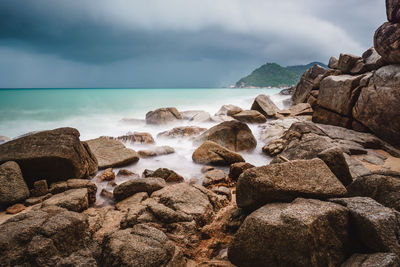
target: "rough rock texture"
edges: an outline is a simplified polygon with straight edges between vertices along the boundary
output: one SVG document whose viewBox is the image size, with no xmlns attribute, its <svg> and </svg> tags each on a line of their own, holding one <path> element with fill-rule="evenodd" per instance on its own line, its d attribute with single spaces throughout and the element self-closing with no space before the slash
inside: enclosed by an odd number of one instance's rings
<svg viewBox="0 0 400 267">
<path fill-rule="evenodd" d="M 181 115 L 177 109 L 172 107 L 168 107 L 170 108 L 161 108 L 154 111 L 151 111 L 146 114 L 146 123 L 149 124 L 165 124 L 175 122 L 182 120 L 182 116 Z"/>
<path fill-rule="evenodd" d="M 312 115 L 313 113 L 313 109 L 312 109 L 310 104 L 308 103 L 300 103 L 291 107 L 289 111 L 291 116 L 303 116 Z"/>
<path fill-rule="evenodd" d="M 150 194 L 165 187 L 166 183 L 164 179 L 160 178 L 152 178 L 148 177 L 150 178 L 138 178 L 130 180 L 119 185 L 113 190 L 114 198 L 118 201 L 120 201 L 133 195 L 140 192 L 146 192 Z"/>
<path fill-rule="evenodd" d="M 20 202 L 22 202 L 29 197 L 29 190 L 22 176 L 21 170 L 16 162 L 9 161 L 0 165 L 0 208 L 4 208 L 13 204 Z"/>
<path fill-rule="evenodd" d="M 383 267 L 395 267 L 400 266 L 400 261 L 397 255 L 393 253 L 376 253 L 374 254 L 355 254 L 353 255 L 340 266 L 343 267 L 378 267 L 376 266 Z"/>
<path fill-rule="evenodd" d="M 183 120 L 188 120 L 192 122 L 198 123 L 209 122 L 211 119 L 211 117 L 209 113 L 205 111 L 197 110 L 193 110 L 189 111 L 184 111 L 180 113 L 182 117 Z"/>
<path fill-rule="evenodd" d="M 208 187 L 212 185 L 224 183 L 228 183 L 229 182 L 229 178 L 227 174 L 224 171 L 220 170 L 210 170 L 204 174 L 203 181 L 203 186 Z"/>
<path fill-rule="evenodd" d="M 230 165 L 229 176 L 233 181 L 237 181 L 237 180 L 242 173 L 248 169 L 255 167 L 255 166 L 249 163 L 243 162 L 238 162 L 240 163 L 235 163 Z"/>
<path fill-rule="evenodd" d="M 33 189 L 30 190 L 30 196 L 33 197 L 38 197 L 43 196 L 49 193 L 49 190 L 48 185 L 46 180 L 40 180 L 34 182 Z"/>
<path fill-rule="evenodd" d="M 386 172 L 376 171 L 359 177 L 352 182 L 347 188 L 350 196 L 361 196 L 368 197 L 372 198 L 384 206 L 396 209 L 398 211 L 400 211 L 400 173 L 390 172 Z"/>
<path fill-rule="evenodd" d="M 183 182 L 184 180 L 184 178 L 180 175 L 175 172 L 175 171 L 165 168 L 160 168 L 156 170 L 149 176 L 152 177 L 158 177 L 164 179 L 166 182 L 171 183 L 176 183 Z"/>
<path fill-rule="evenodd" d="M 181 126 L 183 127 L 178 127 L 171 129 L 172 130 L 162 132 L 157 135 L 157 137 L 166 138 L 180 138 L 196 136 L 200 135 L 202 133 L 208 129 L 194 126 Z"/>
<path fill-rule="evenodd" d="M 219 124 L 211 128 L 195 139 L 195 143 L 199 145 L 206 141 L 212 141 L 217 143 L 233 151 L 251 150 L 255 148 L 257 144 L 257 142 L 250 129 L 246 124 L 238 121 L 228 121 Z"/>
<path fill-rule="evenodd" d="M 135 132 L 131 134 L 129 132 L 128 134 L 123 136 L 119 136 L 117 139 L 125 143 L 136 144 L 155 144 L 155 142 L 151 134 L 150 133 L 142 132 Z"/>
<path fill-rule="evenodd" d="M 120 230 L 107 236 L 104 242 L 104 247 L 101 261 L 103 266 L 141 266 L 145 267 L 162 266 L 166 266 L 173 256 L 175 251 L 175 246 L 162 231 L 150 226 L 142 224 L 134 225 L 131 229 Z"/>
<path fill-rule="evenodd" d="M 86 141 L 98 161 L 99 169 L 103 169 L 115 167 L 120 167 L 128 165 L 137 162 L 139 159 L 138 154 L 133 150 L 125 147 L 121 141 L 120 141 L 105 137 L 101 137 L 99 138 Z"/>
<path fill-rule="evenodd" d="M 321 106 L 317 106 L 314 113 L 313 114 L 312 121 L 317 123 L 326 124 L 342 127 L 347 128 L 351 128 L 352 122 L 351 118 L 342 115 L 324 108 Z"/>
<path fill-rule="evenodd" d="M 382 57 L 386 62 L 396 64 L 400 63 L 400 23 L 396 23 L 386 22 L 375 32 L 374 41 L 374 46 L 376 50 Z"/>
<path fill-rule="evenodd" d="M 292 100 L 294 104 L 302 103 L 306 101 L 311 91 L 314 87 L 314 82 L 317 78 L 320 75 L 324 75 L 327 70 L 319 65 L 315 65 L 304 73 L 301 78 L 299 83 L 297 84 L 296 89 L 292 97 Z"/>
<path fill-rule="evenodd" d="M 107 181 L 111 181 L 115 179 L 115 173 L 114 173 L 112 168 L 108 168 L 103 171 L 98 175 L 97 174 L 97 178 L 100 182 Z"/>
<path fill-rule="evenodd" d="M 241 208 L 249 210 L 254 210 L 270 202 L 290 201 L 298 197 L 310 197 L 322 199 L 337 196 L 343 196 L 347 193 L 346 189 L 334 175 L 321 159 L 314 159 L 312 160 L 298 160 L 285 163 L 268 165 L 262 167 L 252 168 L 246 171 L 239 177 L 237 185 L 237 205 Z"/>
<path fill-rule="evenodd" d="M 53 206 L 17 215 L 0 225 L 0 246 L 2 250 L 0 254 L 0 262 L 2 266 L 56 266 L 60 259 L 87 247 L 86 243 L 88 235 L 88 223 L 86 215 L 70 211 Z"/>
<path fill-rule="evenodd" d="M 224 115 L 228 116 L 232 116 L 243 111 L 240 107 L 233 105 L 223 105 L 220 109 L 215 115 L 217 116 Z"/>
<path fill-rule="evenodd" d="M 141 158 L 145 158 L 158 156 L 171 154 L 175 152 L 175 150 L 173 147 L 167 146 L 160 146 L 150 149 L 142 150 L 138 151 L 138 153 Z"/>
<path fill-rule="evenodd" d="M 365 65 L 362 58 L 354 55 L 348 54 L 340 54 L 339 60 L 338 63 L 338 68 L 342 73 L 347 74 L 358 74 L 362 73 L 366 71 Z"/>
<path fill-rule="evenodd" d="M 321 160 L 322 159 L 332 172 L 342 183 L 342 184 L 346 186 L 352 182 L 352 177 L 349 168 L 348 164 L 345 159 L 343 151 L 338 147 L 332 147 L 319 153 L 318 156 Z"/>
<path fill-rule="evenodd" d="M 243 162 L 245 161 L 241 155 L 222 146 L 214 142 L 210 141 L 206 141 L 199 147 L 195 150 L 192 156 L 193 161 L 200 164 L 222 165 L 228 166 L 234 163 L 239 162 Z"/>
<path fill-rule="evenodd" d="M 338 67 L 338 58 L 337 58 L 333 56 L 329 59 L 328 67 L 332 69 L 337 69 Z"/>
<path fill-rule="evenodd" d="M 263 115 L 268 118 L 269 117 L 274 117 L 279 110 L 279 109 L 269 97 L 270 96 L 264 95 L 260 95 L 256 97 L 251 107 L 251 110 L 254 110 L 258 111 Z"/>
<path fill-rule="evenodd" d="M 363 89 L 353 109 L 353 115 L 356 120 L 360 122 L 374 132 L 379 137 L 398 147 L 400 144 L 400 120 L 398 119 L 400 116 L 400 109 L 398 108 L 400 105 L 400 65 L 388 65 L 377 70 L 371 79 L 369 86 Z"/>
<path fill-rule="evenodd" d="M 393 252 L 400 256 L 400 242 L 399 238 L 400 232 L 400 213 L 392 209 L 383 206 L 372 199 L 367 197 L 356 197 L 352 198 L 343 198 L 330 200 L 346 207 L 350 212 L 350 220 L 358 238 L 362 243 L 365 246 L 372 252 Z"/>
<path fill-rule="evenodd" d="M 21 212 L 26 209 L 26 208 L 27 207 L 22 204 L 19 203 L 15 204 L 11 206 L 6 209 L 6 214 L 16 214 L 20 212 Z"/>
<path fill-rule="evenodd" d="M 371 47 L 371 48 L 364 52 L 362 56 L 363 59 L 366 67 L 368 71 L 376 70 L 385 65 L 386 65 L 386 63 L 383 59 L 377 52 L 374 47 Z"/>
<path fill-rule="evenodd" d="M 55 183 L 51 184 L 50 189 L 51 194 L 58 194 L 66 191 L 72 189 L 76 189 L 87 188 L 88 192 L 89 205 L 95 203 L 96 199 L 97 186 L 93 183 L 88 180 L 84 179 L 68 179 L 70 180 Z"/>
<path fill-rule="evenodd" d="M 72 178 L 86 178 L 96 173 L 97 169 L 97 160 L 86 143 L 79 140 L 79 133 L 76 129 L 70 128 L 60 128 L 55 130 L 39 132 L 10 141 L 0 145 L 0 164 L 9 161 L 13 161 L 17 162 L 28 185 L 32 186 L 34 181 L 42 179 L 46 179 L 49 183 Z"/>
<path fill-rule="evenodd" d="M 264 115 L 259 112 L 255 110 L 246 110 L 244 111 L 243 111 L 233 115 L 234 118 L 242 122 L 249 123 L 265 123 L 267 120 Z"/>
<path fill-rule="evenodd" d="M 42 203 L 42 207 L 55 206 L 68 209 L 68 210 L 77 212 L 81 212 L 89 207 L 89 203 L 88 192 L 87 188 L 82 188 L 80 189 L 72 189 L 59 194 L 57 194 L 53 196 L 46 200 Z"/>
<path fill-rule="evenodd" d="M 399 0 L 386 0 L 386 4 L 387 18 L 389 22 L 400 22 L 400 4 Z"/>
<path fill-rule="evenodd" d="M 346 259 L 349 244 L 348 227 L 348 213 L 347 209 L 337 204 L 308 199 L 298 199 L 288 204 L 280 203 L 268 204 L 259 209 L 248 216 L 234 237 L 228 251 L 228 256 L 231 262 L 239 267 L 246 266 L 337 266 Z"/>
</svg>

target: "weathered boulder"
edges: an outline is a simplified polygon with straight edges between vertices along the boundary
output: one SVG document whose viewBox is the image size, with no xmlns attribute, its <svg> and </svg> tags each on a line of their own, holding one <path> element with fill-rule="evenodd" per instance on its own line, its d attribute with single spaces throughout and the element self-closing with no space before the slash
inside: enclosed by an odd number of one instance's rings
<svg viewBox="0 0 400 267">
<path fill-rule="evenodd" d="M 352 181 L 352 177 L 347 163 L 342 150 L 338 147 L 333 147 L 320 152 L 318 155 L 319 158 L 322 159 L 332 172 L 342 183 L 342 184 L 346 186 L 350 184 Z"/>
<path fill-rule="evenodd" d="M 158 177 L 164 179 L 166 182 L 171 183 L 179 183 L 184 181 L 184 178 L 180 175 L 175 172 L 175 171 L 165 168 L 159 168 L 153 172 L 150 176 L 151 177 Z"/>
<path fill-rule="evenodd" d="M 372 254 L 356 254 L 352 255 L 349 259 L 342 263 L 341 267 L 377 267 L 375 266 L 384 267 L 393 267 L 400 266 L 400 261 L 397 255 L 393 253 L 376 253 Z"/>
<path fill-rule="evenodd" d="M 117 139 L 125 143 L 129 143 L 134 144 L 138 143 L 141 144 L 155 144 L 155 142 L 151 134 L 150 133 L 142 132 L 136 132 L 132 133 L 128 133 L 128 134 L 123 136 L 119 136 Z"/>
<path fill-rule="evenodd" d="M 89 205 L 95 203 L 96 199 L 97 186 L 95 184 L 88 180 L 84 179 L 68 179 L 70 180 L 58 182 L 51 184 L 49 191 L 53 194 L 58 194 L 66 191 L 72 189 L 77 189 L 86 188 L 88 192 Z"/>
<path fill-rule="evenodd" d="M 17 162 L 28 185 L 32 186 L 35 180 L 46 179 L 49 183 L 72 178 L 87 178 L 97 172 L 97 160 L 86 143 L 79 140 L 79 133 L 76 129 L 70 128 L 60 128 L 53 130 L 39 132 L 13 140 L 0 145 L 0 164 L 9 161 L 13 161 Z"/>
<path fill-rule="evenodd" d="M 245 123 L 237 121 L 228 121 L 219 124 L 211 128 L 195 139 L 195 144 L 199 145 L 206 141 L 212 141 L 221 145 L 233 151 L 251 150 L 255 148 L 257 144 L 257 142 L 250 129 Z"/>
<path fill-rule="evenodd" d="M 398 211 L 400 211 L 400 173 L 375 171 L 358 177 L 347 187 L 348 192 L 350 196 L 359 196 L 368 197 L 372 198 L 384 206 L 396 209 Z"/>
<path fill-rule="evenodd" d="M 374 41 L 374 46 L 376 50 L 386 62 L 396 64 L 400 63 L 400 41 L 399 43 L 400 35 L 400 23 L 396 23 L 386 22 L 375 32 Z"/>
<path fill-rule="evenodd" d="M 391 252 L 400 255 L 400 242 L 399 238 L 400 230 L 400 213 L 392 209 L 383 206 L 372 199 L 367 197 L 355 197 L 353 198 L 348 198 L 332 199 L 331 201 L 345 206 L 350 211 L 350 220 L 355 233 L 364 246 L 366 246 L 371 252 Z"/>
<path fill-rule="evenodd" d="M 175 246 L 162 231 L 150 226 L 142 224 L 138 224 L 129 229 L 122 230 L 112 233 L 105 238 L 101 263 L 102 261 L 103 266 L 141 266 L 145 267 L 162 266 L 167 266 L 169 261 L 172 259 L 175 251 Z"/>
<path fill-rule="evenodd" d="M 151 111 L 146 114 L 146 123 L 149 124 L 165 124 L 175 122 L 182 120 L 182 116 L 181 115 L 177 109 L 172 107 L 168 107 L 170 108 L 161 108 L 154 111 Z"/>
<path fill-rule="evenodd" d="M 88 192 L 87 188 L 82 188 L 80 189 L 71 189 L 62 193 L 53 196 L 46 200 L 42 202 L 42 207 L 56 206 L 70 210 L 70 211 L 81 212 L 89 207 L 89 203 Z"/>
<path fill-rule="evenodd" d="M 337 266 L 344 261 L 349 250 L 348 215 L 347 209 L 337 204 L 310 199 L 297 199 L 291 203 L 278 203 L 268 204 L 257 210 L 248 216 L 235 235 L 229 247 L 228 254 L 229 260 L 237 266 Z"/>
<path fill-rule="evenodd" d="M 386 4 L 387 18 L 389 22 L 400 22 L 400 4 L 399 0 L 386 0 Z"/>
<path fill-rule="evenodd" d="M 117 186 L 113 191 L 114 197 L 116 201 L 120 201 L 133 195 L 140 192 L 146 192 L 150 194 L 165 187 L 166 183 L 164 179 L 160 178 L 148 177 L 150 178 L 138 178 L 127 181 Z"/>
<path fill-rule="evenodd" d="M 245 161 L 241 155 L 222 146 L 214 142 L 210 141 L 206 141 L 199 147 L 195 150 L 192 156 L 193 161 L 200 164 L 222 165 L 228 166 L 234 163 L 239 162 L 243 162 Z"/>
<path fill-rule="evenodd" d="M 184 111 L 180 113 L 182 117 L 183 120 L 189 120 L 189 121 L 197 123 L 208 122 L 211 120 L 211 117 L 209 113 L 205 111 L 199 110 L 192 110 L 188 111 Z"/>
<path fill-rule="evenodd" d="M 180 138 L 196 136 L 200 135 L 202 133 L 208 129 L 204 128 L 203 128 L 195 126 L 183 126 L 181 127 L 176 127 L 168 131 L 165 131 L 158 134 L 157 137 L 166 138 Z"/>
<path fill-rule="evenodd" d="M 99 169 L 102 169 L 125 166 L 137 162 L 139 159 L 138 154 L 133 150 L 125 147 L 121 141 L 120 141 L 105 137 L 99 137 L 101 138 L 94 139 L 87 141 L 88 145 L 98 161 L 98 165 Z"/>
<path fill-rule="evenodd" d="M 242 173 L 248 169 L 255 167 L 255 166 L 249 163 L 244 162 L 240 162 L 238 163 L 234 163 L 230 165 L 229 176 L 233 181 L 237 181 L 237 180 Z"/>
<path fill-rule="evenodd" d="M 255 110 L 246 110 L 244 111 L 243 111 L 233 115 L 234 118 L 242 122 L 249 123 L 265 123 L 267 120 L 264 115 L 259 112 Z"/>
<path fill-rule="evenodd" d="M 304 116 L 311 115 L 313 114 L 313 110 L 310 104 L 308 103 L 300 103 L 295 105 L 290 108 L 290 115 L 293 116 Z"/>
<path fill-rule="evenodd" d="M 158 156 L 171 154 L 175 152 L 175 149 L 169 146 L 159 146 L 151 149 L 142 150 L 138 151 L 138 153 L 141 158 L 145 158 Z"/>
<path fill-rule="evenodd" d="M 229 178 L 227 174 L 224 171 L 220 170 L 213 170 L 209 171 L 204 174 L 202 185 L 206 187 L 208 187 L 212 185 L 224 183 L 228 183 L 229 182 Z"/>
<path fill-rule="evenodd" d="M 337 69 L 338 67 L 338 62 L 339 62 L 338 58 L 337 58 L 333 56 L 329 59 L 328 67 L 332 69 Z"/>
<path fill-rule="evenodd" d="M 260 112 L 263 115 L 268 118 L 270 117 L 274 117 L 279 110 L 279 109 L 271 99 L 266 95 L 262 95 L 257 96 L 254 101 L 251 107 L 251 110 L 255 110 Z"/>
<path fill-rule="evenodd" d="M 310 160 L 298 160 L 285 163 L 268 165 L 249 169 L 240 175 L 237 184 L 237 205 L 241 208 L 249 210 L 254 210 L 270 202 L 284 202 L 291 201 L 298 197 L 308 197 L 321 199 L 346 195 L 346 189 L 330 170 L 322 160 L 318 159 Z"/>
<path fill-rule="evenodd" d="M 377 70 L 371 79 L 368 87 L 362 89 L 361 93 L 353 109 L 353 117 L 367 127 L 379 137 L 386 141 L 396 146 L 400 145 L 400 120 L 398 119 L 400 116 L 400 109 L 398 108 L 400 105 L 400 65 L 388 65 Z"/>
<path fill-rule="evenodd" d="M 67 257 L 71 254 L 87 247 L 88 233 L 88 220 L 86 215 L 70 211 L 57 207 L 53 206 L 37 210 L 31 211 L 17 215 L 0 225 L 0 246 L 2 250 L 0 254 L 0 261 L 2 266 L 56 266 L 61 259 Z"/>
<path fill-rule="evenodd" d="M 362 56 L 363 59 L 366 67 L 368 71 L 376 70 L 385 65 L 386 65 L 386 63 L 383 59 L 377 52 L 374 47 L 371 47 L 371 48 L 364 52 Z"/>
<path fill-rule="evenodd" d="M 0 208 L 4 208 L 16 203 L 22 202 L 29 197 L 29 191 L 28 187 L 25 182 L 20 169 L 16 162 L 9 161 L 0 165 Z"/>
<path fill-rule="evenodd" d="M 243 111 L 240 107 L 233 105 L 223 105 L 220 109 L 215 115 L 217 116 L 224 115 L 228 116 L 232 116 Z"/>
<path fill-rule="evenodd" d="M 348 54 L 340 54 L 339 60 L 338 63 L 338 69 L 344 74 L 360 74 L 365 72 L 366 68 L 364 62 L 362 58 L 354 55 Z"/>
<path fill-rule="evenodd" d="M 317 78 L 320 75 L 324 75 L 327 70 L 324 68 L 318 65 L 314 65 L 314 66 L 305 72 L 302 76 L 299 83 L 297 84 L 296 89 L 292 97 L 292 100 L 294 104 L 296 104 L 306 102 L 311 91 L 314 87 L 314 82 Z"/>
</svg>

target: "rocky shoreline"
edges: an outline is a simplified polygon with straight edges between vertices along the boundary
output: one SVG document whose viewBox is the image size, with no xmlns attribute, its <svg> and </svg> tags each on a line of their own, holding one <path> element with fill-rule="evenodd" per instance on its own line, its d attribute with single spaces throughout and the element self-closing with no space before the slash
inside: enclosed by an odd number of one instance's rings
<svg viewBox="0 0 400 267">
<path fill-rule="evenodd" d="M 155 161 L 153 170 L 147 169 L 142 173 L 134 173 L 127 168 L 144 160 L 174 153 L 175 147 L 157 145 L 156 139 L 148 133 L 138 132 L 118 137 L 102 137 L 82 142 L 76 129 L 64 128 L 28 134 L 13 140 L 0 136 L 0 266 L 269 266 L 400 266 L 400 90 L 399 1 L 387 0 L 388 20 L 375 34 L 375 46 L 359 57 L 343 54 L 338 58 L 331 58 L 328 70 L 317 65 L 306 71 L 298 85 L 290 91 L 292 105 L 286 110 L 279 109 L 266 94 L 257 96 L 248 111 L 232 105 L 225 105 L 213 116 L 203 111 L 180 112 L 171 107 L 150 111 L 146 116 L 146 123 L 171 125 L 178 121 L 200 122 L 213 120 L 219 124 L 207 129 L 191 125 L 178 127 L 159 133 L 158 137 L 176 140 L 191 140 L 196 147 L 191 159 L 203 169 L 200 177 L 185 177 Z M 258 149 L 257 141 L 250 126 L 257 125 L 264 153 L 272 158 L 271 164 L 253 167 L 241 154 Z M 152 148 L 135 151 L 127 146 L 132 143 L 149 144 Z M 99 184 L 108 185 L 100 191 Z"/>
</svg>

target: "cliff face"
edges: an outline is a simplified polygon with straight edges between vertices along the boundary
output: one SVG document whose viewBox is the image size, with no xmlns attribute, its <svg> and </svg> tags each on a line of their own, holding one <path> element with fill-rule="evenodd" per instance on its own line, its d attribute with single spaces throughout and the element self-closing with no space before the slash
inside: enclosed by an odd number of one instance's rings
<svg viewBox="0 0 400 267">
<path fill-rule="evenodd" d="M 297 86 L 292 101 L 296 104 L 308 101 L 314 109 L 313 122 L 334 125 L 365 132 L 371 132 L 386 141 L 398 147 L 400 146 L 400 38 L 399 8 L 400 1 L 386 0 L 389 22 L 384 23 L 376 32 L 374 38 L 374 46 L 366 51 L 361 57 L 342 53 L 339 58 L 331 57 L 328 69 L 324 69 L 316 65 L 305 72 Z"/>
</svg>

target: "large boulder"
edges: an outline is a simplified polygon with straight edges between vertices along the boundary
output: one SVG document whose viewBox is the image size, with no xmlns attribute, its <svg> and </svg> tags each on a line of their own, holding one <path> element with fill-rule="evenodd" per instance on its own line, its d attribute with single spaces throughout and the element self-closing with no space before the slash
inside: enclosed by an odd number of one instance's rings
<svg viewBox="0 0 400 267">
<path fill-rule="evenodd" d="M 239 176 L 237 187 L 237 205 L 241 208 L 249 210 L 254 210 L 270 202 L 282 202 L 291 201 L 298 197 L 308 197 L 321 199 L 346 195 L 346 189 L 330 170 L 322 160 L 317 159 L 311 160 L 298 160 L 290 162 L 270 165 L 249 169 Z"/>
<path fill-rule="evenodd" d="M 250 129 L 245 123 L 237 121 L 228 121 L 219 124 L 211 128 L 195 139 L 195 144 L 199 145 L 206 141 L 212 141 L 217 143 L 233 151 L 251 150 L 255 148 L 257 144 L 257 142 Z"/>
<path fill-rule="evenodd" d="M 266 205 L 249 215 L 235 235 L 229 247 L 228 254 L 229 260 L 238 267 L 251 266 L 337 266 L 344 261 L 348 253 L 349 243 L 348 223 L 349 219 L 347 209 L 337 204 L 309 199 L 297 199 L 291 203 L 275 203 Z"/>
<path fill-rule="evenodd" d="M 343 198 L 330 200 L 346 207 L 350 213 L 350 221 L 357 237 L 362 243 L 366 247 L 373 252 L 391 252 L 400 255 L 400 241 L 399 237 L 400 231 L 400 213 L 392 209 L 387 208 L 368 197 L 355 197 L 353 198 Z"/>
<path fill-rule="evenodd" d="M 360 122 L 381 138 L 396 146 L 400 145 L 400 120 L 398 119 L 400 116 L 400 109 L 398 108 L 400 105 L 400 65 L 388 65 L 377 70 L 371 79 L 368 87 L 362 89 L 361 93 L 353 109 L 353 115 L 356 120 Z"/>
<path fill-rule="evenodd" d="M 165 124 L 175 122 L 182 120 L 182 116 L 181 115 L 177 109 L 172 107 L 168 107 L 170 108 L 161 108 L 154 111 L 151 111 L 146 114 L 146 123 L 149 124 Z"/>
<path fill-rule="evenodd" d="M 49 183 L 72 178 L 87 178 L 97 172 L 97 160 L 86 143 L 79 140 L 80 133 L 75 129 L 71 128 L 60 128 L 53 130 L 39 132 L 10 141 L 0 145 L 0 164 L 9 161 L 13 161 L 17 162 L 28 185 L 32 186 L 35 180 L 46 179 Z"/>
<path fill-rule="evenodd" d="M 353 255 L 340 266 L 343 267 L 378 267 L 376 266 L 383 267 L 393 267 L 400 266 L 400 261 L 397 255 L 393 253 L 375 253 L 373 254 L 355 254 Z"/>
<path fill-rule="evenodd" d="M 98 165 L 99 169 L 103 169 L 116 167 L 120 167 L 128 165 L 137 162 L 139 158 L 138 154 L 133 150 L 125 147 L 121 141 L 112 139 L 107 137 L 99 137 L 101 138 L 94 139 L 87 141 L 87 143 L 93 153 L 96 157 L 98 161 Z"/>
<path fill-rule="evenodd" d="M 386 22 L 375 32 L 374 41 L 374 46 L 376 50 L 382 57 L 386 62 L 396 64 L 400 63 L 400 44 L 399 40 L 400 38 L 400 23 L 396 23 Z"/>
<path fill-rule="evenodd" d="M 120 201 L 133 195 L 140 192 L 146 192 L 150 194 L 165 187 L 166 183 L 164 179 L 160 178 L 152 178 L 148 177 L 150 178 L 138 178 L 127 181 L 119 185 L 115 188 L 113 192 L 114 198 L 118 201 Z"/>
<path fill-rule="evenodd" d="M 387 18 L 389 22 L 400 22 L 400 1 L 398 0 L 386 0 L 386 4 Z"/>
<path fill-rule="evenodd" d="M 55 266 L 62 259 L 87 247 L 86 241 L 88 240 L 88 219 L 86 215 L 74 212 L 61 208 L 52 206 L 17 215 L 0 225 L 0 248 L 1 246 L 0 261 L 2 266 Z"/>
<path fill-rule="evenodd" d="M 192 156 L 193 161 L 200 164 L 207 164 L 224 166 L 228 166 L 234 163 L 239 162 L 243 162 L 245 161 L 241 155 L 222 146 L 214 142 L 210 141 L 206 141 L 199 147 L 195 150 Z"/>
<path fill-rule="evenodd" d="M 206 131 L 208 129 L 195 126 L 184 126 L 180 127 L 176 127 L 170 130 L 162 132 L 157 135 L 157 137 L 162 138 L 181 138 L 197 136 Z"/>
<path fill-rule="evenodd" d="M 260 112 L 263 115 L 268 118 L 270 117 L 274 117 L 277 113 L 279 110 L 279 109 L 275 104 L 269 97 L 269 96 L 261 94 L 262 95 L 257 96 L 254 101 L 251 107 L 251 110 L 255 110 Z"/>
<path fill-rule="evenodd" d="M 142 224 L 138 224 L 129 229 L 119 230 L 107 236 L 104 241 L 104 246 L 102 256 L 102 262 L 103 266 L 133 266 L 131 267 L 138 266 L 148 267 L 159 266 L 166 266 L 173 256 L 175 251 L 175 246 L 162 231 L 150 226 Z"/>
<path fill-rule="evenodd" d="M 29 197 L 29 190 L 23 178 L 22 173 L 17 163 L 11 161 L 0 165 L 0 208 L 4 208 L 16 203 L 22 202 Z"/>
<path fill-rule="evenodd" d="M 234 115 L 232 116 L 236 119 L 242 122 L 249 123 L 265 123 L 267 120 L 264 115 L 259 112 L 260 111 L 252 110 L 245 110 Z"/>
<path fill-rule="evenodd" d="M 314 82 L 317 78 L 319 75 L 323 75 L 328 71 L 324 68 L 318 65 L 314 65 L 314 66 L 306 71 L 302 76 L 299 83 L 297 84 L 296 89 L 292 97 L 292 100 L 294 104 L 296 104 L 306 102 L 310 93 L 314 88 Z"/>
</svg>

